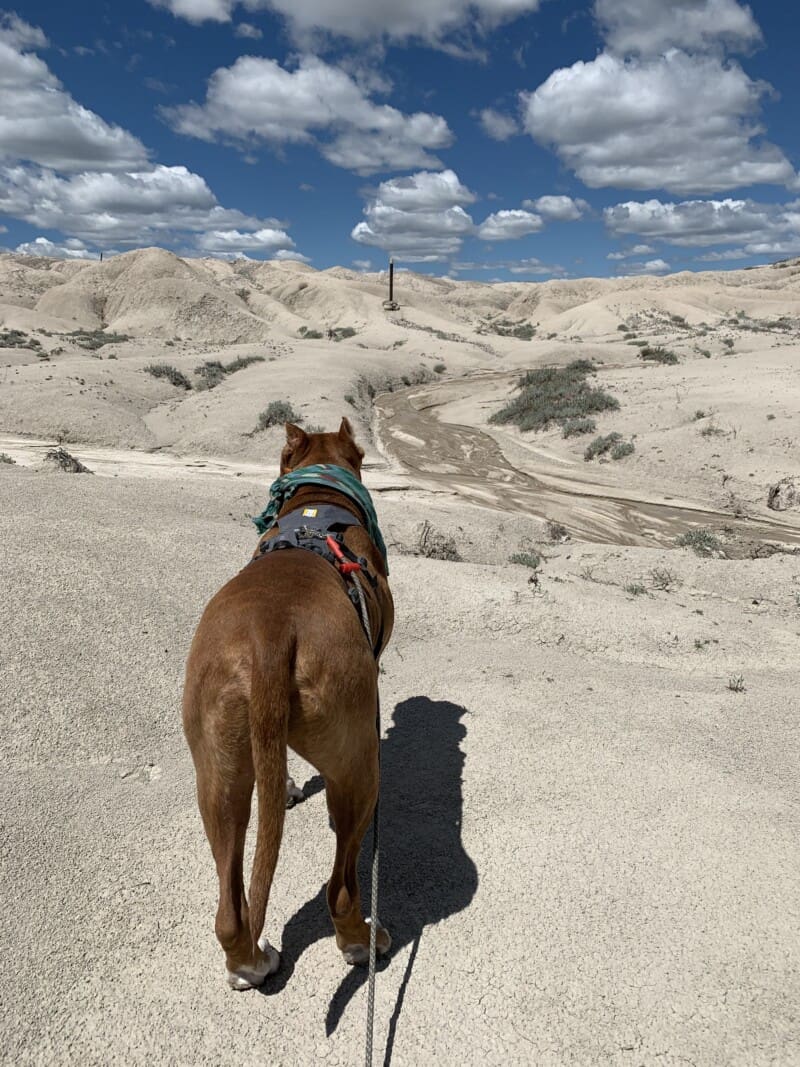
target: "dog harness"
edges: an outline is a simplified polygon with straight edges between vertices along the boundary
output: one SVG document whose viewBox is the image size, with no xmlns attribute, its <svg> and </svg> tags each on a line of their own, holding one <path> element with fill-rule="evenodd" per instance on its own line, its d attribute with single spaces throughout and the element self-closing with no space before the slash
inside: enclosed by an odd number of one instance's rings
<svg viewBox="0 0 800 1067">
<path fill-rule="evenodd" d="M 299 488 L 310 485 L 317 485 L 335 490 L 349 498 L 357 507 L 364 521 L 360 524 L 347 512 L 342 512 L 348 516 L 348 525 L 364 525 L 371 539 L 382 555 L 388 573 L 387 550 L 378 523 L 373 503 L 369 492 L 363 484 L 350 470 L 333 464 L 314 464 L 288 472 L 277 479 L 271 484 L 269 501 L 263 511 L 252 520 L 261 535 L 273 527 L 278 520 L 278 513 Z"/>
<path fill-rule="evenodd" d="M 356 575 L 364 576 L 374 590 L 377 585 L 377 578 L 369 569 L 368 561 L 364 557 L 356 556 L 344 542 L 344 533 L 348 527 L 363 525 L 354 514 L 343 508 L 326 504 L 305 506 L 291 511 L 273 520 L 272 525 L 278 525 L 277 535 L 260 543 L 257 553 L 250 562 L 254 562 L 270 552 L 294 548 L 298 548 L 313 552 L 332 564 L 342 577 L 347 595 L 354 607 L 376 658 L 380 652 L 384 631 L 382 618 L 376 644 L 373 645 L 362 599 L 363 593 Z M 348 580 L 352 575 L 356 581 Z"/>
</svg>

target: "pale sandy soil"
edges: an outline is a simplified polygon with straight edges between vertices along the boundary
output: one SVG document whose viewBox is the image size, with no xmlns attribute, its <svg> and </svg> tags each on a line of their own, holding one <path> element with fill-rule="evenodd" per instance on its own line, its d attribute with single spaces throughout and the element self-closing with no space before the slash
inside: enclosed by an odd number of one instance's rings
<svg viewBox="0 0 800 1067">
<path fill-rule="evenodd" d="M 400 274 L 400 313 L 385 314 L 381 277 L 274 264 L 183 261 L 152 249 L 96 265 L 0 256 L 0 330 L 19 329 L 42 348 L 0 348 L 0 450 L 17 462 L 0 465 L 0 535 L 5 637 L 0 665 L 3 777 L 0 789 L 0 939 L 6 964 L 0 984 L 0 1056 L 10 1063 L 353 1064 L 363 1057 L 364 975 L 345 968 L 330 936 L 322 889 L 334 854 L 320 784 L 311 768 L 291 760 L 308 799 L 290 813 L 267 925 L 285 965 L 260 993 L 231 994 L 213 932 L 215 876 L 193 797 L 193 774 L 177 711 L 185 653 L 204 602 L 249 558 L 283 430 L 253 431 L 270 400 L 289 400 L 309 423 L 332 429 L 346 412 L 367 446 L 366 474 L 389 546 L 399 625 L 383 663 L 384 858 L 381 915 L 396 944 L 377 981 L 377 1064 L 800 1064 L 800 818 L 798 694 L 800 633 L 800 510 L 772 512 L 765 505 L 769 485 L 800 473 L 800 272 L 797 266 L 705 275 L 487 286 Z M 598 383 L 618 397 L 621 408 L 598 417 L 598 432 L 620 431 L 637 449 L 618 463 L 583 462 L 584 440 L 490 424 L 524 369 L 594 357 Z M 150 362 L 168 362 L 195 382 L 199 362 L 264 355 L 211 390 L 181 390 L 144 372 Z M 701 558 L 674 543 L 692 525 L 715 530 L 729 558 Z M 619 327 L 677 352 L 677 366 L 645 366 Z M 44 454 L 58 439 L 96 474 L 70 477 L 45 467 Z M 450 543 L 461 562 L 417 556 L 426 521 Z M 487 318 L 539 324 L 534 341 L 496 336 Z M 128 335 L 88 352 L 69 333 L 77 328 Z M 356 329 L 341 342 L 302 339 L 299 330 Z M 519 551 L 542 555 L 539 571 L 508 561 Z M 361 378 L 399 386 L 370 400 Z"/>
</svg>

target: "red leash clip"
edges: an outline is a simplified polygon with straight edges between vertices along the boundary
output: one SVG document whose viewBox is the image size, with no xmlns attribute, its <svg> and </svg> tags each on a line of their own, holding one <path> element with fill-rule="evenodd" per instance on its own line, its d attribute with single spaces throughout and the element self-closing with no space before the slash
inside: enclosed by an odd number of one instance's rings
<svg viewBox="0 0 800 1067">
<path fill-rule="evenodd" d="M 331 536 L 326 536 L 326 543 L 334 555 L 337 561 L 337 568 L 344 574 L 361 571 L 361 567 L 358 562 L 348 561 L 345 557 L 338 542 Z"/>
</svg>

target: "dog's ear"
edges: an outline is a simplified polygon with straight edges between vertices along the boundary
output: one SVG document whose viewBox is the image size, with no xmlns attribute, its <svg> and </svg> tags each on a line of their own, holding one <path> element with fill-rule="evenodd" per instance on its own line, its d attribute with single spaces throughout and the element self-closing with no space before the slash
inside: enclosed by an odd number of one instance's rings
<svg viewBox="0 0 800 1067">
<path fill-rule="evenodd" d="M 355 443 L 355 436 L 351 425 L 347 417 L 343 417 L 340 426 L 338 433 L 339 438 L 343 441 L 350 441 Z"/>
<path fill-rule="evenodd" d="M 286 421 L 285 425 L 287 446 L 292 450 L 298 449 L 308 441 L 308 436 L 302 428 Z"/>
</svg>

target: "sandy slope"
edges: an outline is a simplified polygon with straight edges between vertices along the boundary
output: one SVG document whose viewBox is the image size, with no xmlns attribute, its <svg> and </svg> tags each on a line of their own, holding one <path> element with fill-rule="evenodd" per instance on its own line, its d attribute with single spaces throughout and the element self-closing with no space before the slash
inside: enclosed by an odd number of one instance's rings
<svg viewBox="0 0 800 1067">
<path fill-rule="evenodd" d="M 50 360 L 17 346 L 0 351 L 0 449 L 18 462 L 0 465 L 0 563 L 8 622 L 0 668 L 2 723 L 0 938 L 8 965 L 0 981 L 0 1045 L 5 1063 L 351 1064 L 362 1059 L 364 979 L 338 960 L 321 895 L 333 854 L 320 781 L 295 758 L 308 800 L 290 813 L 267 928 L 285 963 L 261 994 L 234 995 L 225 988 L 213 928 L 215 877 L 193 798 L 193 775 L 177 716 L 182 666 L 205 600 L 246 560 L 280 446 L 281 430 L 252 431 L 270 399 L 290 400 L 309 422 L 331 427 L 347 411 L 369 439 L 366 473 L 390 548 L 398 624 L 383 674 L 384 870 L 381 914 L 396 942 L 377 986 L 377 1062 L 397 1064 L 787 1064 L 800 1062 L 800 918 L 798 664 L 800 644 L 800 511 L 773 513 L 763 506 L 770 483 L 800 473 L 797 267 L 703 275 L 492 286 L 400 275 L 401 312 L 385 315 L 381 277 L 291 265 L 185 261 L 146 249 L 97 265 L 0 256 L 0 326 L 34 333 Z M 617 464 L 585 464 L 582 441 L 489 424 L 523 368 L 582 357 L 598 360 L 598 379 L 622 404 L 597 422 L 636 441 L 636 453 Z M 148 362 L 169 362 L 192 379 L 200 361 L 265 355 L 212 390 L 180 390 L 143 371 Z M 674 546 L 674 535 L 702 514 L 736 558 L 701 558 Z M 95 476 L 44 473 L 42 452 L 59 435 Z M 619 328 L 677 351 L 677 366 L 644 366 Z M 452 541 L 462 563 L 415 556 L 425 521 Z M 424 368 L 431 381 L 376 397 L 373 409 L 359 376 L 385 383 Z M 89 353 L 68 333 L 78 326 L 130 334 Z M 535 341 L 497 336 L 486 318 L 539 323 Z M 341 342 L 302 339 L 300 327 L 357 329 Z M 508 561 L 517 551 L 543 554 L 539 573 Z M 572 535 L 553 539 L 545 520 L 558 518 Z M 789 550 L 756 559 L 767 541 Z"/>
</svg>

